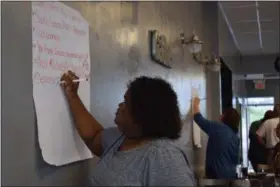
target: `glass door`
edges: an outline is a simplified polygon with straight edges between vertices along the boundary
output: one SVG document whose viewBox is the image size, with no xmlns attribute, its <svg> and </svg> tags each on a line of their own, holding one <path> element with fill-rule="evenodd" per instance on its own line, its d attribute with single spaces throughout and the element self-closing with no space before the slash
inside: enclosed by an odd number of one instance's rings
<svg viewBox="0 0 280 187">
<path fill-rule="evenodd" d="M 256 98 L 245 98 L 243 101 L 242 110 L 243 108 L 241 115 L 243 112 L 242 119 L 242 129 L 241 127 L 242 135 L 242 149 L 243 165 L 245 166 L 249 166 L 249 169 L 251 169 L 251 162 L 250 164 L 247 155 L 248 155 L 249 143 L 249 130 L 252 123 L 263 118 L 266 111 L 269 110 L 273 110 L 274 104 L 274 98 L 272 97 L 258 97 Z"/>
</svg>

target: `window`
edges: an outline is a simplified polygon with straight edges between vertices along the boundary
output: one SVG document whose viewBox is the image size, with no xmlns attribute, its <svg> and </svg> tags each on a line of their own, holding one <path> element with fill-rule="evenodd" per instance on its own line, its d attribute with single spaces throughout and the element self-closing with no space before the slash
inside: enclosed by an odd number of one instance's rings
<svg viewBox="0 0 280 187">
<path fill-rule="evenodd" d="M 247 98 L 247 105 L 274 105 L 274 97 L 250 97 L 252 98 Z"/>
<path fill-rule="evenodd" d="M 259 120 L 264 117 L 265 112 L 269 110 L 273 110 L 274 105 L 258 105 L 256 106 L 248 106 L 247 109 L 247 113 L 249 121 L 248 125 L 249 124 L 250 124 L 255 121 Z"/>
</svg>

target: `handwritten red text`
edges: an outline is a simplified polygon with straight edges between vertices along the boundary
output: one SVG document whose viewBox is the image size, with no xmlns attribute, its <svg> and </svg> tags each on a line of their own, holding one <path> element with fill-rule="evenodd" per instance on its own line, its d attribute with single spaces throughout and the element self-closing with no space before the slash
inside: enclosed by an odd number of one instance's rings
<svg viewBox="0 0 280 187">
<path fill-rule="evenodd" d="M 42 31 L 37 29 L 37 32 L 40 37 L 44 39 L 51 40 L 60 41 L 61 40 L 59 35 L 58 35 L 51 33 L 50 33 L 46 31 Z M 36 29 L 34 28 L 33 28 L 34 30 Z"/>
<path fill-rule="evenodd" d="M 66 10 L 65 11 L 63 7 L 61 7 L 57 6 L 56 2 L 37 2 L 36 1 L 35 6 L 42 8 L 49 8 L 51 10 L 56 11 L 62 13 L 62 16 L 63 14 L 65 18 L 68 18 L 72 20 L 73 21 L 80 22 L 82 21 L 80 17 L 76 16 L 77 15 L 68 14 Z"/>
<path fill-rule="evenodd" d="M 33 75 L 33 79 L 35 84 L 55 84 L 59 85 L 60 83 L 60 78 L 59 76 L 57 77 L 50 76 L 44 75 L 38 72 L 35 72 Z M 77 72 L 77 76 L 87 78 L 89 81 L 89 75 L 79 74 Z"/>
<path fill-rule="evenodd" d="M 65 57 L 79 59 L 84 59 L 88 57 L 88 54 L 83 54 L 72 52 L 63 51 L 63 50 L 55 48 L 47 47 L 46 45 L 42 46 L 41 44 L 37 43 L 37 47 L 38 47 L 40 53 L 44 53 L 44 52 L 50 55 L 62 56 Z"/>
<path fill-rule="evenodd" d="M 67 61 L 68 60 L 61 61 L 57 61 L 51 58 L 52 59 L 46 60 L 42 59 L 39 57 L 38 57 L 33 60 L 35 66 L 36 64 L 37 68 L 48 69 L 56 70 L 57 71 L 61 72 L 65 72 L 69 70 L 73 70 L 76 73 L 82 74 L 88 70 L 88 64 L 76 65 L 71 62 Z"/>
</svg>

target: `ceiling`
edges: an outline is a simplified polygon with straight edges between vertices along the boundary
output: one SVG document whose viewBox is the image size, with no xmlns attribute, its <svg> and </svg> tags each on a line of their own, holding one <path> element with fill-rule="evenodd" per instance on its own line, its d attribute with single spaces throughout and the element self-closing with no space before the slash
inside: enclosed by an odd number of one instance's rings
<svg viewBox="0 0 280 187">
<path fill-rule="evenodd" d="M 280 23 L 279 15 L 280 17 L 279 10 L 280 2 L 274 1 L 261 1 L 263 2 L 255 1 L 237 1 L 233 2 L 227 1 L 219 2 L 219 7 L 226 23 L 229 29 L 235 44 L 238 49 L 242 55 L 261 55 L 274 54 L 279 53 L 279 21 Z"/>
</svg>

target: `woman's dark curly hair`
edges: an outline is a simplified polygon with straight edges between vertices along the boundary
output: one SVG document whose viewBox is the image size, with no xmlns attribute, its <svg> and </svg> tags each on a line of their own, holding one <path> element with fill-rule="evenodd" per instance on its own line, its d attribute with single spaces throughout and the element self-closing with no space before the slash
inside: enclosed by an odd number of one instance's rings
<svg viewBox="0 0 280 187">
<path fill-rule="evenodd" d="M 238 132 L 240 122 L 241 118 L 240 115 L 236 109 L 232 108 L 227 108 L 223 113 L 223 120 L 222 118 L 223 123 L 227 125 L 236 133 Z"/>
<path fill-rule="evenodd" d="M 171 85 L 164 80 L 159 78 L 151 78 L 143 76 L 137 78 L 128 84 L 128 91 L 131 105 L 130 108 L 133 117 L 137 124 L 139 124 L 141 128 L 143 136 L 153 138 L 162 138 L 177 139 L 180 137 L 182 125 L 180 117 L 180 112 L 179 110 L 177 96 Z"/>
</svg>

